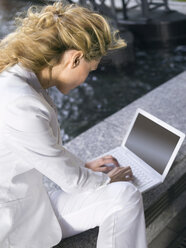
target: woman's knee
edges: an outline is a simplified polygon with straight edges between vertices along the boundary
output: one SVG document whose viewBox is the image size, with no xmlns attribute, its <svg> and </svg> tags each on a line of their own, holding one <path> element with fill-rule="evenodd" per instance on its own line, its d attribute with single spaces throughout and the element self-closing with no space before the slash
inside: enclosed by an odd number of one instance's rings
<svg viewBox="0 0 186 248">
<path fill-rule="evenodd" d="M 114 197 L 117 204 L 120 204 L 121 207 L 127 207 L 127 205 L 138 206 L 142 203 L 142 197 L 140 192 L 139 191 L 132 183 L 128 182 L 117 182 L 110 184 L 112 189 L 111 189 L 114 193 Z"/>
</svg>

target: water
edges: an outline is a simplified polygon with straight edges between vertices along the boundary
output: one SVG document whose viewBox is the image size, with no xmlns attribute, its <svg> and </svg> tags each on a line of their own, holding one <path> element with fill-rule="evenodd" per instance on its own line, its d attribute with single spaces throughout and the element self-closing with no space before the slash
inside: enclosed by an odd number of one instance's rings
<svg viewBox="0 0 186 248">
<path fill-rule="evenodd" d="M 58 109 L 58 117 L 61 128 L 61 134 L 64 143 L 69 141 L 81 133 L 102 120 L 145 94 L 186 69 L 186 46 L 178 46 L 168 50 L 148 50 L 136 48 L 136 60 L 135 64 L 126 69 L 125 68 L 118 70 L 107 65 L 100 65 L 97 71 L 92 72 L 87 79 L 82 85 L 70 92 L 69 96 L 63 95 L 54 88 L 50 88 L 49 92 L 55 103 Z M 16 1 L 16 7 L 15 5 L 15 1 L 0 0 L 0 21 L 1 25 L 0 32 L 0 37 L 4 37 L 9 32 L 13 31 L 14 27 L 13 16 L 17 15 L 32 5 L 30 1 Z"/>
</svg>

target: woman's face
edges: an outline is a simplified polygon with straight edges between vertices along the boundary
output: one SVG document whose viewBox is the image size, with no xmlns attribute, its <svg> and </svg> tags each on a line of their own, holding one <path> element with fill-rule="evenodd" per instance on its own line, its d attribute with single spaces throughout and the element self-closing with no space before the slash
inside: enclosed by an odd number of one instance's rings
<svg viewBox="0 0 186 248">
<path fill-rule="evenodd" d="M 82 52 L 74 50 L 70 50 L 65 52 L 61 58 L 60 62 L 55 66 L 53 67 L 51 77 L 52 75 L 52 86 L 56 85 L 55 86 L 59 89 L 58 90 L 64 94 L 66 94 L 71 90 L 75 88 L 84 82 L 88 75 L 90 71 L 96 70 L 101 59 L 97 60 L 93 60 L 89 62 L 85 60 Z"/>
</svg>

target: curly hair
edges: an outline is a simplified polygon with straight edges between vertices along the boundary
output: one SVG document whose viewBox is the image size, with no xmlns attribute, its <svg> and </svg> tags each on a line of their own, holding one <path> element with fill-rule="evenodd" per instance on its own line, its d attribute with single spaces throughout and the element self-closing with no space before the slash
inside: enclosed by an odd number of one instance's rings
<svg viewBox="0 0 186 248">
<path fill-rule="evenodd" d="M 126 46 L 125 41 L 119 37 L 117 30 L 112 31 L 108 21 L 100 14 L 87 8 L 82 7 L 75 4 L 65 4 L 60 1 L 53 4 L 45 6 L 40 9 L 34 6 L 30 7 L 27 12 L 26 17 L 22 18 L 17 18 L 18 24 L 16 30 L 8 35 L 0 41 L 0 72 L 13 65 L 20 62 L 25 67 L 37 73 L 47 66 L 52 66 L 58 63 L 61 55 L 67 50 L 72 49 L 78 50 L 83 52 L 84 58 L 88 61 L 95 60 L 105 55 L 108 51 Z"/>
</svg>

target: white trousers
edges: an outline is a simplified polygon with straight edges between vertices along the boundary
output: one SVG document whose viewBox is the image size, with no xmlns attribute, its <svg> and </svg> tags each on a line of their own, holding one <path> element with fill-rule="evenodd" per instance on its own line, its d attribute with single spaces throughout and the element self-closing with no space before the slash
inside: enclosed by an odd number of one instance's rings
<svg viewBox="0 0 186 248">
<path fill-rule="evenodd" d="M 93 192 L 85 192 L 73 194 L 68 194 L 61 190 L 57 190 L 49 194 L 53 207 L 62 229 L 63 238 L 69 237 L 95 227 L 99 225 L 99 232 L 97 242 L 97 248 L 147 248 L 146 239 L 145 225 L 143 203 L 141 194 L 134 185 L 128 182 L 116 182 L 107 185 Z"/>
</svg>

